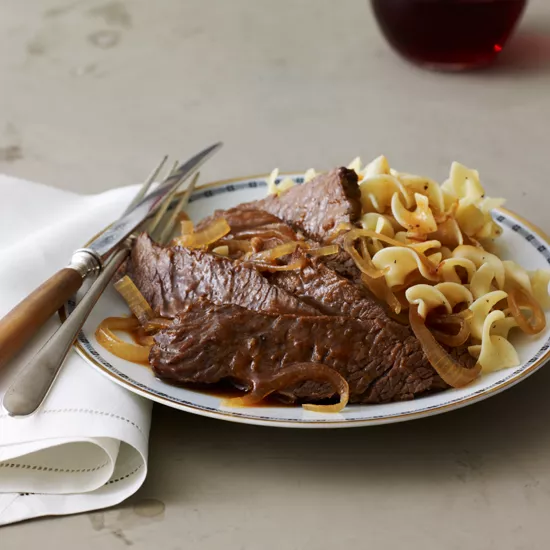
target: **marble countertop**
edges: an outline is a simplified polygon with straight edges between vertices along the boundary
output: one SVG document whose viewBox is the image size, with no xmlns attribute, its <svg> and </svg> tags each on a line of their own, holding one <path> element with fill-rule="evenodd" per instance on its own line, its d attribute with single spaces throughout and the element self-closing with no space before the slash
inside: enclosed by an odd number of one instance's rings
<svg viewBox="0 0 550 550">
<path fill-rule="evenodd" d="M 490 70 L 463 74 L 426 72 L 403 62 L 390 51 L 373 22 L 367 0 L 232 0 L 126 0 L 0 0 L 0 171 L 87 194 L 141 180 L 164 152 L 183 157 L 220 138 L 227 146 L 204 170 L 204 181 L 269 171 L 333 167 L 360 155 L 366 159 L 385 153 L 397 168 L 443 180 L 453 159 L 479 169 L 490 194 L 509 198 L 508 206 L 550 232 L 548 212 L 550 193 L 550 4 L 545 0 L 532 0 L 521 26 L 499 64 Z M 549 547 L 546 525 L 550 503 L 550 369 L 543 369 L 516 388 L 467 409 L 411 423 L 340 431 L 297 431 L 239 425 L 193 416 L 158 406 L 154 410 L 149 476 L 142 490 L 124 504 L 103 512 L 29 522 L 1 529 L 0 548 L 115 549 L 130 546 L 137 549 L 252 550 L 370 548 L 533 550 Z"/>
</svg>

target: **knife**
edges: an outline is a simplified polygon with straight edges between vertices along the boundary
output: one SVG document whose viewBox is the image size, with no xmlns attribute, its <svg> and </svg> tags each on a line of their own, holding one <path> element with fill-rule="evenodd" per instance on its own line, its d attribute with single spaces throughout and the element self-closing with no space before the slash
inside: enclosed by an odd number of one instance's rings
<svg viewBox="0 0 550 550">
<path fill-rule="evenodd" d="M 180 166 L 153 191 L 140 201 L 132 210 L 115 222 L 104 232 L 90 243 L 87 248 L 76 250 L 68 266 L 60 270 L 41 285 L 11 310 L 0 322 L 0 369 L 4 366 L 30 339 L 43 324 L 68 300 L 78 291 L 86 277 L 101 270 L 105 259 L 139 226 L 150 216 L 156 212 L 166 195 L 194 172 L 221 147 L 222 143 L 216 143 L 196 155 Z"/>
</svg>

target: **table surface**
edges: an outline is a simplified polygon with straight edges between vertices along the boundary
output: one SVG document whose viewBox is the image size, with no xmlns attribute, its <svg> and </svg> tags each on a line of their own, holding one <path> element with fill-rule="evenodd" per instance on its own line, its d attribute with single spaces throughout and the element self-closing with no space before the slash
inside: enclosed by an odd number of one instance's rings
<svg viewBox="0 0 550 550">
<path fill-rule="evenodd" d="M 548 209 L 550 94 L 550 4 L 545 0 L 532 1 L 519 30 L 497 67 L 464 75 L 427 72 L 404 63 L 390 51 L 374 25 L 367 0 L 209 0 L 104 0 L 0 0 L 0 171 L 85 193 L 140 181 L 163 153 L 184 156 L 215 140 L 224 139 L 226 147 L 204 170 L 205 181 L 280 169 L 330 168 L 360 155 L 366 159 L 385 153 L 397 168 L 443 180 L 453 159 L 478 168 L 491 195 L 506 196 L 512 208 L 550 232 Z M 158 406 L 154 409 L 149 477 L 140 492 L 122 505 L 104 512 L 30 522 L 1 529 L 1 548 L 114 549 L 132 545 L 137 549 L 337 549 L 345 546 L 377 548 L 530 550 L 548 547 L 547 523 L 550 495 L 549 369 L 544 369 L 519 386 L 474 407 L 415 422 L 371 428 L 330 431 L 299 431 L 238 425 L 194 416 Z M 145 499 L 157 499 L 167 507 L 161 516 L 146 519 L 132 512 Z"/>
</svg>

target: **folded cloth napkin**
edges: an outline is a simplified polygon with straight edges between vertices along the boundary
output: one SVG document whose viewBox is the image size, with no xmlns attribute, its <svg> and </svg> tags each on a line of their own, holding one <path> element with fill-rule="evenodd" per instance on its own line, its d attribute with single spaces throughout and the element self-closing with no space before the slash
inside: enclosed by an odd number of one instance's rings
<svg viewBox="0 0 550 550">
<path fill-rule="evenodd" d="M 0 408 L 0 525 L 46 515 L 71 514 L 115 505 L 135 492 L 145 479 L 147 468 L 147 451 L 151 412 L 151 403 L 123 389 L 97 372 L 72 350 L 54 387 L 37 413 L 29 418 L 10 418 Z M 136 187 L 119 188 L 98 195 L 83 196 L 17 179 L 0 175 L 0 275 L 0 317 L 6 313 L 45 279 L 67 264 L 74 250 L 80 247 L 92 236 L 120 215 L 135 193 Z M 52 319 L 29 346 L 6 368 L 0 371 L 0 400 L 16 373 L 59 325 L 58 319 Z"/>
</svg>

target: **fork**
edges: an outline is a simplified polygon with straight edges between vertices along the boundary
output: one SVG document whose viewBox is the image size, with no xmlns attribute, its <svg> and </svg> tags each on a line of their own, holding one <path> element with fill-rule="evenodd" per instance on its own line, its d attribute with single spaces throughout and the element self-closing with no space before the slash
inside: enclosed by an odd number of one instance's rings
<svg viewBox="0 0 550 550">
<path fill-rule="evenodd" d="M 106 262 L 102 271 L 67 319 L 30 361 L 8 389 L 4 397 L 3 405 L 10 416 L 27 416 L 36 411 L 52 387 L 64 361 L 88 316 L 116 272 L 129 255 L 136 233 L 129 236 L 119 250 L 115 252 Z M 177 187 L 165 197 L 164 201 L 154 217 L 139 228 L 149 233 L 154 239 L 167 243 L 170 239 L 179 214 L 187 204 L 199 177 L 197 172 L 173 209 L 168 209 L 178 191 Z M 151 173 L 127 208 L 126 212 L 130 211 L 146 194 L 162 169 L 167 159 L 166 156 Z M 173 173 L 179 163 L 175 163 L 169 174 Z"/>
</svg>

